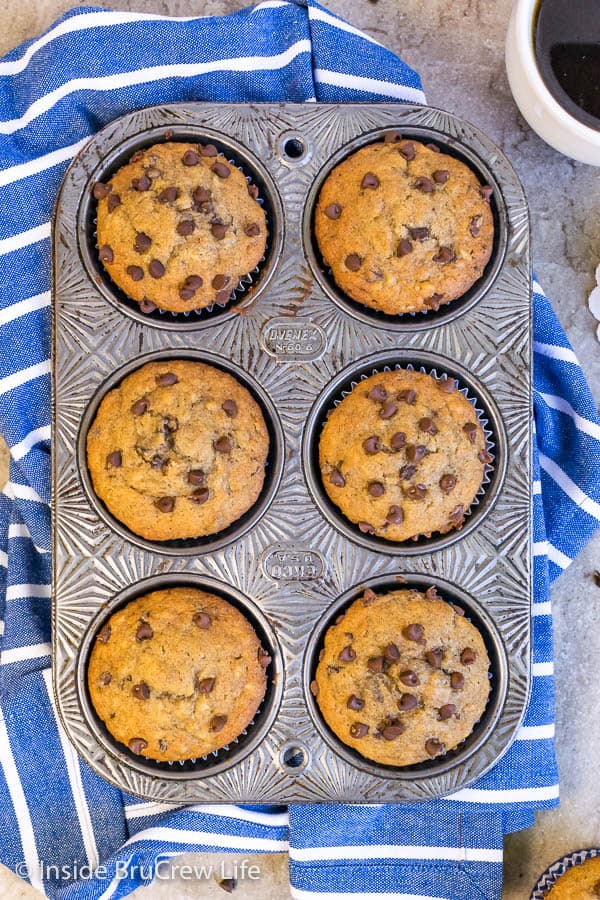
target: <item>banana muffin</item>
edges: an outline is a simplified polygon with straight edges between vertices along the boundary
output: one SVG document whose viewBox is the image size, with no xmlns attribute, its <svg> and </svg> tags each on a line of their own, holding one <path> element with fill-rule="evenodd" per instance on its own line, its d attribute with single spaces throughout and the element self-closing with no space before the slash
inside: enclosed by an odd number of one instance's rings
<svg viewBox="0 0 600 900">
<path fill-rule="evenodd" d="M 269 446 L 268 431 L 261 409 L 248 390 L 229 374 L 204 363 L 177 359 L 149 363 L 129 375 L 103 398 L 87 436 L 87 459 L 94 490 L 112 514 L 138 536 L 157 541 L 199 537 L 217 533 L 237 520 L 254 505 L 262 489 Z"/>
<path fill-rule="evenodd" d="M 555 884 L 546 895 L 547 900 L 598 900 L 600 896 L 600 855 L 585 860 L 580 863 L 571 867 L 557 879 Z"/>
<path fill-rule="evenodd" d="M 94 709 L 113 737 L 135 754 L 159 761 L 181 761 L 204 756 L 229 744 L 251 723 L 266 691 L 266 669 L 271 661 L 248 620 L 233 606 L 218 596 L 194 588 L 180 587 L 150 593 L 131 602 L 111 616 L 97 636 L 91 652 L 87 673 L 89 692 Z"/>
<path fill-rule="evenodd" d="M 336 284 L 353 300 L 388 314 L 401 314 L 435 310 L 461 296 L 480 278 L 492 252 L 494 227 L 490 203 L 492 187 L 481 184 L 472 170 L 460 160 L 441 152 L 435 145 L 400 139 L 394 143 L 395 134 L 391 132 L 390 139 L 363 147 L 337 165 L 326 179 L 320 191 L 315 214 L 315 234 L 324 262 L 330 267 Z"/>
<path fill-rule="evenodd" d="M 258 200 L 258 186 L 248 183 L 243 173 L 218 152 L 214 145 L 166 142 L 139 151 L 106 182 L 97 182 L 92 189 L 97 203 L 97 234 L 99 259 L 114 282 L 147 313 L 157 308 L 177 312 L 185 312 L 227 302 L 240 279 L 252 271 L 264 255 L 267 233 L 265 214 Z"/>
<path fill-rule="evenodd" d="M 322 483 L 330 499 L 361 532 L 398 542 L 437 532 L 444 533 L 460 527 L 481 485 L 486 468 L 493 461 L 474 407 L 458 388 L 453 378 L 437 378 L 418 372 L 400 369 L 381 372 L 361 381 L 329 415 L 320 437 L 319 456 Z"/>
<path fill-rule="evenodd" d="M 489 660 L 481 634 L 461 613 L 459 609 L 441 599 L 433 587 L 424 592 L 402 589 L 379 595 L 369 589 L 328 629 L 311 689 L 327 724 L 342 742 L 370 760 L 390 766 L 407 766 L 437 757 L 456 747 L 469 736 L 485 710 L 489 693 Z"/>
</svg>

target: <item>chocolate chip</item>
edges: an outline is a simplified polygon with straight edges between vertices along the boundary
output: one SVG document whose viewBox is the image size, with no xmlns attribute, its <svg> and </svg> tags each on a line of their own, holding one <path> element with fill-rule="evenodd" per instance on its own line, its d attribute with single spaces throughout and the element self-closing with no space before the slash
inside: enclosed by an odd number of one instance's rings
<svg viewBox="0 0 600 900">
<path fill-rule="evenodd" d="M 384 653 L 385 658 L 390 662 L 394 662 L 400 659 L 400 653 L 399 649 L 395 643 L 391 642 L 386 646 Z"/>
<path fill-rule="evenodd" d="M 380 482 L 371 482 L 368 486 L 368 491 L 369 495 L 375 498 L 380 497 L 385 493 L 385 489 L 384 485 Z"/>
<path fill-rule="evenodd" d="M 453 249 L 449 247 L 445 246 L 440 246 L 437 254 L 432 257 L 433 261 L 442 264 L 447 264 L 452 262 L 456 260 L 456 255 Z"/>
<path fill-rule="evenodd" d="M 230 289 L 225 289 L 227 290 L 221 291 L 216 293 L 215 297 L 215 301 L 219 304 L 224 304 L 228 302 L 230 298 L 232 293 Z"/>
<path fill-rule="evenodd" d="M 440 148 L 436 145 L 432 143 L 427 143 L 425 146 L 433 152 L 437 153 L 441 152 Z"/>
<path fill-rule="evenodd" d="M 200 160 L 198 153 L 191 149 L 187 149 L 182 158 L 182 162 L 184 165 L 189 167 L 198 165 Z"/>
<path fill-rule="evenodd" d="M 450 174 L 448 170 L 437 170 L 433 172 L 432 177 L 435 183 L 440 184 L 444 184 L 449 180 Z"/>
<path fill-rule="evenodd" d="M 213 444 L 214 449 L 221 453 L 227 454 L 230 453 L 233 448 L 233 442 L 229 437 L 225 436 L 220 436 Z"/>
<path fill-rule="evenodd" d="M 211 166 L 211 171 L 215 174 L 220 178 L 225 179 L 229 177 L 231 173 L 229 166 L 218 161 Z"/>
<path fill-rule="evenodd" d="M 342 211 L 342 206 L 338 203 L 333 203 L 324 208 L 324 214 L 329 218 L 333 220 L 339 219 L 341 215 Z"/>
<path fill-rule="evenodd" d="M 148 745 L 147 741 L 141 738 L 134 738 L 129 741 L 128 746 L 129 750 L 136 755 L 140 755 L 142 752 Z"/>
<path fill-rule="evenodd" d="M 450 684 L 452 689 L 458 691 L 463 689 L 465 681 L 464 676 L 459 672 L 453 672 L 450 677 Z"/>
<path fill-rule="evenodd" d="M 132 693 L 135 698 L 142 700 L 146 700 L 150 698 L 150 689 L 148 685 L 144 682 L 139 683 L 134 685 L 132 689 Z"/>
<path fill-rule="evenodd" d="M 420 682 L 417 673 L 412 670 L 406 670 L 401 672 L 399 676 L 400 681 L 407 686 L 413 687 L 419 685 Z"/>
<path fill-rule="evenodd" d="M 403 711 L 407 711 L 415 708 L 419 705 L 417 699 L 413 694 L 404 693 L 397 702 L 397 706 L 399 710 Z"/>
<path fill-rule="evenodd" d="M 211 284 L 213 288 L 218 291 L 227 286 L 230 280 L 230 276 L 223 274 L 218 274 L 213 277 Z"/>
<path fill-rule="evenodd" d="M 195 291 L 190 288 L 182 287 L 179 291 L 179 297 L 184 301 L 188 301 L 192 300 L 195 295 L 196 291 Z"/>
<path fill-rule="evenodd" d="M 380 183 L 378 178 L 375 174 L 371 172 L 367 172 L 364 176 L 361 183 L 361 187 L 364 189 L 374 189 L 378 188 Z"/>
<path fill-rule="evenodd" d="M 187 475 L 187 479 L 188 483 L 194 486 L 204 486 L 206 482 L 206 476 L 205 472 L 201 469 L 194 469 L 189 471 Z"/>
<path fill-rule="evenodd" d="M 227 893 L 231 894 L 236 889 L 237 885 L 237 879 L 231 877 L 229 878 L 223 878 L 217 882 L 218 886 Z"/>
<path fill-rule="evenodd" d="M 474 423 L 466 423 L 463 427 L 463 431 L 466 435 L 471 443 L 474 443 L 476 439 L 478 431 L 477 425 Z"/>
<path fill-rule="evenodd" d="M 439 310 L 444 295 L 442 294 L 435 293 L 427 298 L 425 298 L 423 302 L 425 306 L 435 311 Z"/>
<path fill-rule="evenodd" d="M 424 417 L 419 420 L 418 426 L 420 430 L 433 436 L 438 433 L 438 429 L 435 423 L 431 417 Z"/>
<path fill-rule="evenodd" d="M 179 195 L 179 191 L 177 187 L 172 186 L 166 188 L 162 190 L 158 197 L 159 202 L 164 203 L 173 202 L 177 199 Z"/>
<path fill-rule="evenodd" d="M 175 498 L 171 496 L 164 496 L 156 500 L 154 505 L 163 513 L 169 513 L 173 511 L 175 504 Z"/>
<path fill-rule="evenodd" d="M 217 223 L 211 225 L 211 233 L 215 240 L 222 240 L 225 236 L 229 227 L 225 224 Z"/>
<path fill-rule="evenodd" d="M 372 673 L 376 674 L 380 674 L 384 672 L 385 667 L 385 660 L 384 656 L 371 657 L 367 662 L 367 667 Z"/>
<path fill-rule="evenodd" d="M 215 145 L 210 143 L 205 145 L 199 145 L 199 151 L 202 156 L 211 158 L 218 155 L 218 151 Z"/>
<path fill-rule="evenodd" d="M 205 630 L 209 628 L 211 624 L 211 619 L 210 615 L 205 612 L 198 612 L 194 614 L 192 620 L 193 624 L 203 630 Z"/>
<path fill-rule="evenodd" d="M 368 725 L 359 722 L 351 723 L 350 730 L 350 734 L 353 738 L 358 739 L 365 737 L 368 733 L 369 729 Z"/>
<path fill-rule="evenodd" d="M 148 410 L 149 406 L 149 400 L 146 398 L 141 398 L 133 403 L 131 407 L 131 411 L 134 415 L 139 416 L 143 414 Z"/>
<path fill-rule="evenodd" d="M 359 530 L 363 533 L 374 534 L 376 530 L 374 526 L 369 523 L 365 521 L 360 521 L 357 523 Z"/>
<path fill-rule="evenodd" d="M 356 653 L 351 646 L 347 646 L 343 648 L 338 657 L 339 661 L 344 662 L 353 662 L 356 658 Z"/>
<path fill-rule="evenodd" d="M 133 163 L 138 161 L 143 158 L 144 154 L 144 150 L 136 150 L 132 155 L 130 159 L 130 163 Z"/>
<path fill-rule="evenodd" d="M 463 665 L 471 665 L 475 660 L 477 656 L 476 651 L 471 648 L 467 647 L 461 653 L 460 660 Z"/>
<path fill-rule="evenodd" d="M 443 650 L 440 648 L 434 648 L 436 649 L 428 650 L 425 654 L 425 658 L 431 667 L 439 669 L 441 665 L 443 657 Z"/>
<path fill-rule="evenodd" d="M 363 441 L 363 448 L 366 453 L 373 455 L 379 452 L 381 448 L 380 438 L 376 436 L 372 436 Z"/>
<path fill-rule="evenodd" d="M 470 220 L 469 229 L 470 233 L 473 237 L 477 237 L 481 231 L 481 226 L 483 219 L 482 215 L 477 215 Z"/>
<path fill-rule="evenodd" d="M 334 468 L 331 472 L 329 478 L 329 482 L 335 486 L 340 487 L 344 487 L 346 482 L 344 477 L 338 468 Z"/>
<path fill-rule="evenodd" d="M 210 720 L 209 729 L 212 732 L 220 732 L 224 727 L 227 722 L 227 715 L 216 715 Z"/>
<path fill-rule="evenodd" d="M 122 463 L 122 454 L 120 450 L 116 450 L 107 455 L 107 465 L 113 468 L 117 468 L 121 467 Z"/>
<path fill-rule="evenodd" d="M 163 752 L 167 750 L 168 745 L 166 740 L 162 739 L 160 740 L 159 741 L 159 749 Z"/>
<path fill-rule="evenodd" d="M 416 642 L 420 641 L 424 633 L 424 629 L 423 625 L 416 623 L 412 623 L 405 627 L 402 632 L 403 636 L 408 640 Z"/>
<path fill-rule="evenodd" d="M 444 704 L 439 710 L 439 720 L 442 721 L 446 720 L 454 716 L 456 712 L 456 706 L 453 704 Z"/>
<path fill-rule="evenodd" d="M 261 647 L 258 651 L 258 661 L 260 666 L 265 669 L 269 666 L 272 661 L 272 656 L 268 653 Z"/>
<path fill-rule="evenodd" d="M 437 382 L 438 386 L 442 391 L 448 393 L 454 393 L 457 387 L 457 383 L 455 379 L 447 376 L 444 378 L 440 378 Z"/>
<path fill-rule="evenodd" d="M 386 516 L 386 521 L 391 524 L 398 525 L 402 523 L 404 519 L 403 511 L 400 506 L 396 505 L 391 505 Z"/>
<path fill-rule="evenodd" d="M 443 744 L 439 740 L 435 739 L 428 739 L 425 744 L 425 748 L 427 753 L 432 757 L 436 756 L 443 752 L 444 748 Z"/>
<path fill-rule="evenodd" d="M 399 152 L 407 161 L 411 161 L 415 158 L 416 152 L 415 147 L 413 143 L 408 141 L 399 148 Z"/>
<path fill-rule="evenodd" d="M 397 432 L 392 435 L 390 441 L 390 445 L 391 449 L 396 450 L 402 449 L 406 444 L 406 434 L 403 432 Z"/>
<path fill-rule="evenodd" d="M 112 679 L 112 674 L 108 671 L 104 671 L 106 672 L 101 673 L 98 680 L 100 685 L 105 686 L 111 683 Z"/>
<path fill-rule="evenodd" d="M 126 271 L 129 276 L 134 282 L 138 282 L 144 278 L 144 272 L 143 268 L 139 266 L 132 265 L 127 267 Z"/>
<path fill-rule="evenodd" d="M 413 477 L 416 472 L 416 465 L 404 465 L 399 471 L 399 475 L 401 480 L 409 480 Z"/>
<path fill-rule="evenodd" d="M 210 493 L 209 488 L 199 488 L 190 495 L 188 499 L 195 504 L 200 505 L 204 503 L 209 499 Z"/>
<path fill-rule="evenodd" d="M 363 606 L 370 606 L 373 602 L 377 600 L 377 594 L 370 588 L 366 588 L 363 595 Z"/>
<path fill-rule="evenodd" d="M 99 182 L 95 182 L 93 189 L 93 195 L 96 200 L 104 199 L 109 195 L 112 190 L 112 185 Z"/>
<path fill-rule="evenodd" d="M 195 230 L 195 224 L 193 220 L 189 219 L 186 219 L 181 221 L 177 224 L 176 229 L 177 233 L 181 236 L 188 236 L 192 234 Z"/>
<path fill-rule="evenodd" d="M 155 377 L 156 384 L 160 386 L 171 386 L 178 383 L 179 379 L 175 373 L 171 372 L 165 372 L 167 373 L 162 373 L 156 376 Z"/>
<path fill-rule="evenodd" d="M 429 227 L 409 227 L 408 230 L 411 238 L 416 241 L 424 241 L 430 237 L 430 231 Z"/>
<path fill-rule="evenodd" d="M 412 253 L 413 249 L 413 244 L 406 238 L 399 241 L 396 251 L 396 255 L 401 258 Z"/>
<path fill-rule="evenodd" d="M 148 297 L 144 297 L 140 303 L 140 309 L 144 314 L 149 314 L 157 309 L 156 304 L 152 302 Z"/>
<path fill-rule="evenodd" d="M 412 389 L 408 390 L 409 389 L 398 392 L 397 399 L 400 401 L 406 402 L 409 405 L 414 405 L 416 398 L 416 391 Z"/>
<path fill-rule="evenodd" d="M 494 458 L 487 450 L 483 450 L 478 453 L 478 457 L 477 457 L 479 461 L 485 464 L 491 464 Z"/>
<path fill-rule="evenodd" d="M 494 191 L 493 187 L 489 186 L 490 185 L 485 185 L 480 188 L 480 194 L 483 199 L 488 202 L 490 201 L 493 195 Z"/>
<path fill-rule="evenodd" d="M 356 272 L 360 268 L 362 261 L 360 257 L 356 254 L 351 254 L 346 257 L 345 262 L 346 267 L 349 271 Z"/>
<path fill-rule="evenodd" d="M 398 737 L 405 731 L 405 727 L 402 723 L 395 719 L 393 724 L 386 725 L 381 731 L 382 736 L 385 740 L 389 741 L 393 741 Z"/>
<path fill-rule="evenodd" d="M 448 494 L 455 488 L 457 481 L 456 477 L 453 475 L 448 473 L 443 475 L 440 479 L 439 484 L 440 488 L 444 494 Z"/>
<path fill-rule="evenodd" d="M 403 139 L 400 131 L 395 130 L 387 132 L 384 136 L 384 143 L 395 143 Z"/>
<path fill-rule="evenodd" d="M 419 176 L 415 181 L 413 186 L 418 190 L 423 193 L 432 193 L 434 189 L 433 182 L 428 178 L 424 176 Z"/>
<path fill-rule="evenodd" d="M 414 463 L 420 462 L 425 456 L 427 452 L 426 446 L 422 445 L 418 445 L 410 444 L 406 446 L 406 456 L 409 462 Z"/>
<path fill-rule="evenodd" d="M 379 411 L 379 418 L 386 420 L 392 418 L 396 414 L 398 410 L 398 406 L 394 401 L 390 400 L 383 401 L 383 403 Z"/>
<path fill-rule="evenodd" d="M 319 687 L 315 679 L 310 682 L 310 690 L 313 696 L 317 697 L 319 693 Z"/>
<path fill-rule="evenodd" d="M 462 616 L 460 617 L 464 617 L 465 613 L 464 609 L 463 609 L 459 606 L 451 602 L 449 604 L 453 609 L 456 614 Z"/>
<path fill-rule="evenodd" d="M 259 190 L 257 186 L 257 185 L 249 183 L 248 186 L 248 192 L 251 197 L 255 200 L 257 200 L 259 195 Z"/>
<path fill-rule="evenodd" d="M 102 643 L 106 644 L 110 638 L 111 634 L 111 625 L 105 625 L 98 635 L 97 640 Z"/>
<path fill-rule="evenodd" d="M 112 249 L 109 245 L 102 245 L 99 249 L 99 257 L 100 261 L 111 264 L 114 260 L 114 253 Z"/>
<path fill-rule="evenodd" d="M 150 275 L 154 278 L 159 279 L 163 277 L 165 273 L 165 267 L 158 259 L 153 259 L 150 263 L 148 269 Z"/>
<path fill-rule="evenodd" d="M 112 213 L 122 203 L 120 195 L 115 193 L 111 193 L 108 197 L 107 204 L 108 213 Z"/>
<path fill-rule="evenodd" d="M 408 499 L 415 501 L 420 501 L 424 499 L 426 495 L 427 491 L 426 486 L 422 484 L 418 484 L 409 487 L 406 491 L 405 494 Z"/>
<path fill-rule="evenodd" d="M 136 632 L 135 638 L 137 642 L 141 642 L 153 638 L 154 634 L 153 630 L 149 623 L 140 619 L 140 623 Z"/>
<path fill-rule="evenodd" d="M 384 401 L 387 397 L 387 390 L 381 385 L 375 385 L 368 393 L 368 398 L 377 402 Z"/>
<path fill-rule="evenodd" d="M 143 192 L 148 191 L 152 184 L 152 180 L 148 176 L 144 175 L 138 178 L 134 178 L 131 183 L 133 188 L 138 191 Z"/>
<path fill-rule="evenodd" d="M 353 694 L 348 698 L 347 707 L 352 710 L 357 711 L 361 710 L 364 707 L 365 703 L 362 699 Z"/>
<path fill-rule="evenodd" d="M 148 250 L 152 244 L 152 240 L 147 234 L 143 232 L 136 233 L 134 244 L 134 249 L 138 252 L 142 253 Z"/>
<path fill-rule="evenodd" d="M 244 232 L 246 236 L 251 237 L 256 236 L 260 234 L 260 227 L 257 223 L 252 223 L 244 228 Z"/>
<path fill-rule="evenodd" d="M 197 682 L 197 689 L 200 694 L 207 694 L 212 692 L 216 681 L 215 677 L 209 677 L 201 680 Z"/>
</svg>

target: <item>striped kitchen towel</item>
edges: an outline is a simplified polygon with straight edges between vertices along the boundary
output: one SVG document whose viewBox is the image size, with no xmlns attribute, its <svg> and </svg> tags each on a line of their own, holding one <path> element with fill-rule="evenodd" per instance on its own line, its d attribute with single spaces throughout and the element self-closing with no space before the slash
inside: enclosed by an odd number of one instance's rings
<svg viewBox="0 0 600 900">
<path fill-rule="evenodd" d="M 53 898 L 116 898 L 151 880 L 161 860 L 186 850 L 288 852 L 295 897 L 398 897 L 461 900 L 500 896 L 503 834 L 532 824 L 534 809 L 558 803 L 554 748 L 552 623 L 548 584 L 566 567 L 593 533 L 600 518 L 600 421 L 580 368 L 541 288 L 535 284 L 535 396 L 537 431 L 535 482 L 535 579 L 533 692 L 526 719 L 514 745 L 498 765 L 470 789 L 425 806 L 305 806 L 286 809 L 199 805 L 175 810 L 127 796 L 96 776 L 76 755 L 57 722 L 51 691 L 50 624 L 50 218 L 54 199 L 68 163 L 93 133 L 120 114 L 152 104 L 175 101 L 425 101 L 417 74 L 387 50 L 314 2 L 269 0 L 224 17 L 175 19 L 90 8 L 72 9 L 39 38 L 11 52 L 0 64 L 0 428 L 11 450 L 10 480 L 0 498 L 0 559 L 4 591 L 0 606 L 0 859 Z"/>
</svg>

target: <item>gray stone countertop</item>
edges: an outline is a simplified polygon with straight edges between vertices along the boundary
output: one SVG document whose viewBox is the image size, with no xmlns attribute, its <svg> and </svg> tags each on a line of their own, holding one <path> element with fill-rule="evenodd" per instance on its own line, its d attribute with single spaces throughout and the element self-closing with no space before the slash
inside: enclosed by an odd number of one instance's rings
<svg viewBox="0 0 600 900">
<path fill-rule="evenodd" d="M 600 347 L 596 339 L 596 326 L 585 301 L 594 283 L 593 272 L 600 259 L 600 170 L 570 161 L 546 146 L 526 125 L 511 98 L 504 67 L 504 39 L 512 0 L 328 0 L 329 8 L 379 40 L 420 71 L 429 103 L 449 110 L 475 123 L 503 148 L 521 178 L 530 202 L 535 269 L 580 359 L 596 397 L 600 399 Z M 556 858 L 579 847 L 600 846 L 600 703 L 597 689 L 600 652 L 600 592 L 590 575 L 600 564 L 600 539 L 598 535 L 554 586 L 557 710 L 557 748 L 561 780 L 561 807 L 537 813 L 535 827 L 506 838 L 504 900 L 526 900 L 539 873 Z M 74 3 L 67 0 L 0 0 L 0 54 L 38 33 Z M 166 15 L 223 14 L 246 5 L 236 0 L 115 0 L 97 5 Z M 244 897 L 285 898 L 285 857 L 277 857 L 262 867 L 262 876 L 255 889 L 247 886 Z M 226 896 L 216 885 L 204 883 L 160 885 L 136 892 L 140 899 Z M 13 882 L 7 874 L 0 881 L 0 897 L 18 897 Z"/>
</svg>

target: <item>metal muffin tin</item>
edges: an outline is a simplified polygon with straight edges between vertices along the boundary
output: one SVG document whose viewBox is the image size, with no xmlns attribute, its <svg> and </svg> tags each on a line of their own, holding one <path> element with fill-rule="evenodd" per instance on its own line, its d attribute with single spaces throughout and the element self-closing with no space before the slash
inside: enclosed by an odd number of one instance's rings
<svg viewBox="0 0 600 900">
<path fill-rule="evenodd" d="M 160 802 L 412 802 L 448 795 L 472 783 L 492 767 L 511 745 L 524 713 L 530 690 L 532 445 L 531 296 L 528 211 L 521 185 L 500 150 L 480 131 L 444 111 L 405 105 L 188 104 L 149 108 L 120 118 L 91 139 L 69 168 L 57 199 L 53 236 L 53 671 L 57 705 L 64 727 L 81 756 L 104 778 L 126 791 Z M 196 541 L 146 542 L 118 523 L 94 495 L 85 461 L 85 434 L 103 393 L 149 359 L 197 358 L 231 372 L 249 388 L 263 408 L 270 430 L 271 448 L 265 486 L 257 507 L 223 533 Z M 323 180 L 337 161 L 392 129 L 465 160 L 494 191 L 495 242 L 492 257 L 481 280 L 463 297 L 436 312 L 389 317 L 362 307 L 340 293 L 322 263 L 312 236 L 314 203 Z M 399 573 L 417 589 L 435 584 L 443 597 L 459 604 L 482 632 L 491 660 L 491 698 L 481 720 L 464 744 L 439 759 L 402 769 L 370 763 L 341 743 L 326 727 L 309 688 L 325 628 L 368 585 L 382 590 L 395 586 Z M 145 761 L 114 741 L 94 714 L 85 685 L 86 660 L 95 634 L 113 610 L 142 592 L 187 583 L 222 594 L 249 617 L 272 656 L 267 695 L 253 723 L 236 742 L 207 758 L 179 765 Z M 340 518 L 319 484 L 314 455 L 323 415 L 347 385 L 376 369 L 410 364 L 457 378 L 486 420 L 495 461 L 482 493 L 460 531 L 397 545 L 363 534 Z M 211 141 L 258 185 L 269 223 L 269 245 L 263 261 L 228 306 L 186 315 L 144 314 L 119 291 L 96 261 L 94 212 L 90 186 L 122 165 L 137 148 L 165 140 Z"/>
</svg>

